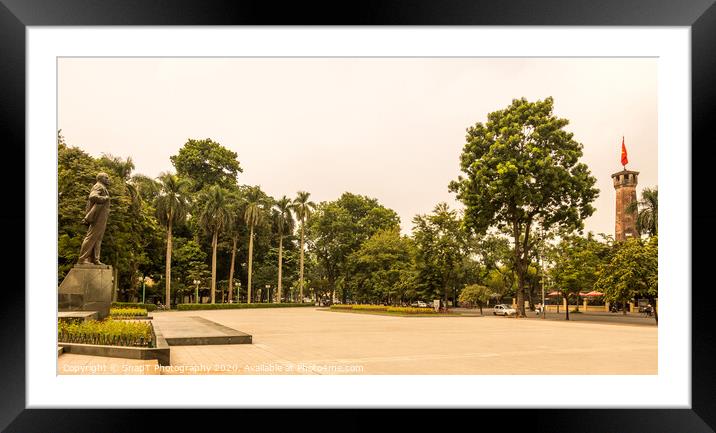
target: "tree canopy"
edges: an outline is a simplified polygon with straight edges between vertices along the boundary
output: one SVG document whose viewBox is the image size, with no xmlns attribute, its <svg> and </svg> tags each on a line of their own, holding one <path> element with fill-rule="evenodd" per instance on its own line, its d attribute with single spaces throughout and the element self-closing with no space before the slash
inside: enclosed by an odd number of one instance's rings
<svg viewBox="0 0 716 433">
<path fill-rule="evenodd" d="M 658 237 L 654 236 L 646 240 L 634 238 L 619 242 L 616 246 L 616 251 L 602 267 L 593 288 L 604 293 L 605 300 L 613 302 L 625 301 L 637 298 L 645 298 L 651 300 L 653 306 L 658 295 Z"/>
<path fill-rule="evenodd" d="M 524 293 L 530 253 L 536 242 L 529 237 L 534 226 L 539 223 L 546 231 L 555 226 L 568 230 L 583 229 L 583 221 L 595 211 L 591 204 L 598 195 L 598 190 L 587 166 L 579 161 L 583 154 L 583 145 L 574 139 L 574 135 L 564 129 L 569 123 L 567 119 L 559 118 L 553 114 L 553 99 L 549 97 L 540 101 L 530 102 L 525 99 L 514 99 L 507 108 L 489 113 L 485 123 L 477 123 L 467 129 L 466 142 L 460 157 L 460 168 L 464 174 L 448 186 L 465 205 L 465 226 L 474 232 L 483 233 L 493 226 L 511 235 L 513 242 L 514 265 L 518 280 L 518 308 L 524 316 Z"/>
<path fill-rule="evenodd" d="M 238 160 L 238 154 L 226 148 L 211 139 L 207 138 L 202 140 L 189 139 L 176 155 L 170 157 L 178 175 L 193 181 L 194 192 L 201 190 L 208 185 L 217 185 L 227 189 L 237 185 L 237 175 L 243 171 Z"/>
</svg>

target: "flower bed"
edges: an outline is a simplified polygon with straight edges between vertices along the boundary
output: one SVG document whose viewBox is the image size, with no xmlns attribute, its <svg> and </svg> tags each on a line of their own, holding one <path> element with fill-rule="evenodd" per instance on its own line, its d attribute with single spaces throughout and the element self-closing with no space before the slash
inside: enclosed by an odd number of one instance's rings
<svg viewBox="0 0 716 433">
<path fill-rule="evenodd" d="M 407 307 L 406 307 L 388 307 L 386 311 L 391 312 L 396 312 L 408 314 L 437 314 L 437 312 L 432 308 Z"/>
<path fill-rule="evenodd" d="M 354 310 L 375 311 L 386 311 L 389 307 L 381 305 L 372 305 L 354 304 L 356 305 L 352 305 L 352 309 Z"/>
<path fill-rule="evenodd" d="M 263 308 L 276 308 L 299 307 L 315 307 L 315 305 L 311 303 L 250 303 L 252 304 L 244 303 L 222 303 L 218 304 L 181 304 L 177 305 L 177 310 L 181 311 L 202 310 L 229 309 Z"/>
<path fill-rule="evenodd" d="M 405 314 L 438 314 L 434 309 L 430 308 L 402 307 L 398 307 L 378 305 L 355 304 L 351 305 L 340 304 L 336 305 L 331 305 L 330 310 L 347 311 L 370 311 Z"/>
<path fill-rule="evenodd" d="M 381 305 L 359 304 L 335 304 L 330 306 L 331 309 L 338 310 L 352 310 L 373 311 L 385 311 L 390 307 Z"/>
<path fill-rule="evenodd" d="M 140 347 L 154 347 L 154 337 L 152 328 L 150 323 L 116 321 L 111 319 L 101 321 L 70 322 L 62 321 L 58 321 L 58 342 L 63 343 L 72 343 L 119 346 Z"/>
<path fill-rule="evenodd" d="M 110 308 L 110 316 L 114 318 L 126 318 L 147 317 L 147 310 L 142 308 Z"/>
</svg>

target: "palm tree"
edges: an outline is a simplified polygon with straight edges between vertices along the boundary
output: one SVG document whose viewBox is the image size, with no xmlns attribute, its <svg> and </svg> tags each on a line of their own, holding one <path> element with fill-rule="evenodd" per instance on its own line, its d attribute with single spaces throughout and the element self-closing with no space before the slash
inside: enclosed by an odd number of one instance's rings
<svg viewBox="0 0 716 433">
<path fill-rule="evenodd" d="M 167 242 L 165 278 L 165 303 L 167 308 L 170 308 L 171 277 L 172 235 L 173 227 L 185 220 L 189 204 L 190 182 L 185 179 L 180 179 L 176 175 L 168 173 L 162 173 L 158 179 L 159 183 L 159 187 L 158 194 L 155 200 L 156 213 L 159 223 L 166 228 L 167 234 Z"/>
<path fill-rule="evenodd" d="M 282 198 L 275 203 L 274 212 L 274 216 L 278 230 L 279 244 L 278 267 L 278 282 L 277 287 L 278 303 L 281 303 L 282 295 L 282 259 L 283 241 L 284 233 L 292 234 L 294 226 L 294 219 L 292 214 L 293 204 L 291 200 L 284 195 Z"/>
<path fill-rule="evenodd" d="M 299 191 L 293 202 L 293 206 L 296 216 L 301 223 L 300 238 L 300 244 L 299 285 L 300 291 L 299 296 L 300 302 L 303 302 L 304 296 L 303 287 L 304 289 L 304 249 L 305 241 L 304 232 L 306 223 L 312 212 L 316 207 L 315 203 L 309 201 L 310 193 L 303 191 Z"/>
<path fill-rule="evenodd" d="M 228 191 L 217 185 L 211 185 L 202 195 L 201 201 L 202 205 L 199 216 L 199 223 L 207 232 L 212 234 L 212 260 L 211 297 L 211 304 L 215 303 L 216 281 L 216 266 L 218 237 L 219 233 L 225 229 L 231 222 L 232 216 L 228 204 Z"/>
<path fill-rule="evenodd" d="M 641 234 L 646 233 L 650 236 L 654 236 L 658 235 L 658 190 L 656 186 L 655 188 L 646 188 L 642 191 L 641 200 L 632 202 L 627 206 L 627 211 L 637 215 L 636 222 L 637 231 Z"/>
<path fill-rule="evenodd" d="M 240 222 L 242 219 L 245 211 L 244 207 L 245 201 L 242 195 L 238 192 L 231 195 L 230 200 L 230 212 L 232 216 L 231 224 L 227 227 L 228 233 L 232 240 L 232 250 L 231 261 L 228 285 L 228 299 L 230 303 L 233 298 L 233 287 L 235 260 L 238 240 L 240 233 Z"/>
<path fill-rule="evenodd" d="M 252 298 L 252 271 L 253 251 L 254 229 L 262 221 L 264 216 L 265 196 L 258 186 L 254 186 L 249 188 L 245 196 L 245 205 L 244 220 L 250 230 L 249 239 L 249 253 L 247 291 L 247 302 L 251 304 Z"/>
</svg>

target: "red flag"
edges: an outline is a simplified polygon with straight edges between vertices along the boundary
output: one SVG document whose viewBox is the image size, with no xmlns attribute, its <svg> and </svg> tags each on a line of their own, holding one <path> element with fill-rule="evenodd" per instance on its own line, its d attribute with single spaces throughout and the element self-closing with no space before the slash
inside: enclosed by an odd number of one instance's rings
<svg viewBox="0 0 716 433">
<path fill-rule="evenodd" d="M 622 141 L 621 156 L 621 162 L 623 166 L 626 166 L 628 163 L 627 152 L 624 141 L 624 136 Z"/>
</svg>

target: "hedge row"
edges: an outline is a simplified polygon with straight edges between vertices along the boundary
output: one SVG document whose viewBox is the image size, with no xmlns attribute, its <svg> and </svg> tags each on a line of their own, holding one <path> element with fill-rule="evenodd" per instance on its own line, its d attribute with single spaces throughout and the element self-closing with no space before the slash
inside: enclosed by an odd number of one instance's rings
<svg viewBox="0 0 716 433">
<path fill-rule="evenodd" d="M 298 307 L 314 307 L 314 303 L 250 303 L 252 304 L 244 303 L 221 303 L 217 304 L 179 304 L 176 309 L 181 311 L 202 310 L 231 309 L 262 308 L 275 308 Z"/>
<path fill-rule="evenodd" d="M 154 347 L 152 329 L 150 323 L 116 321 L 109 319 L 102 321 L 94 321 L 74 322 L 58 321 L 58 342 L 105 345 L 140 347 Z"/>
<path fill-rule="evenodd" d="M 123 308 L 143 308 L 150 312 L 156 310 L 156 305 L 149 303 L 140 303 L 120 302 L 113 302 L 110 307 Z"/>
</svg>

